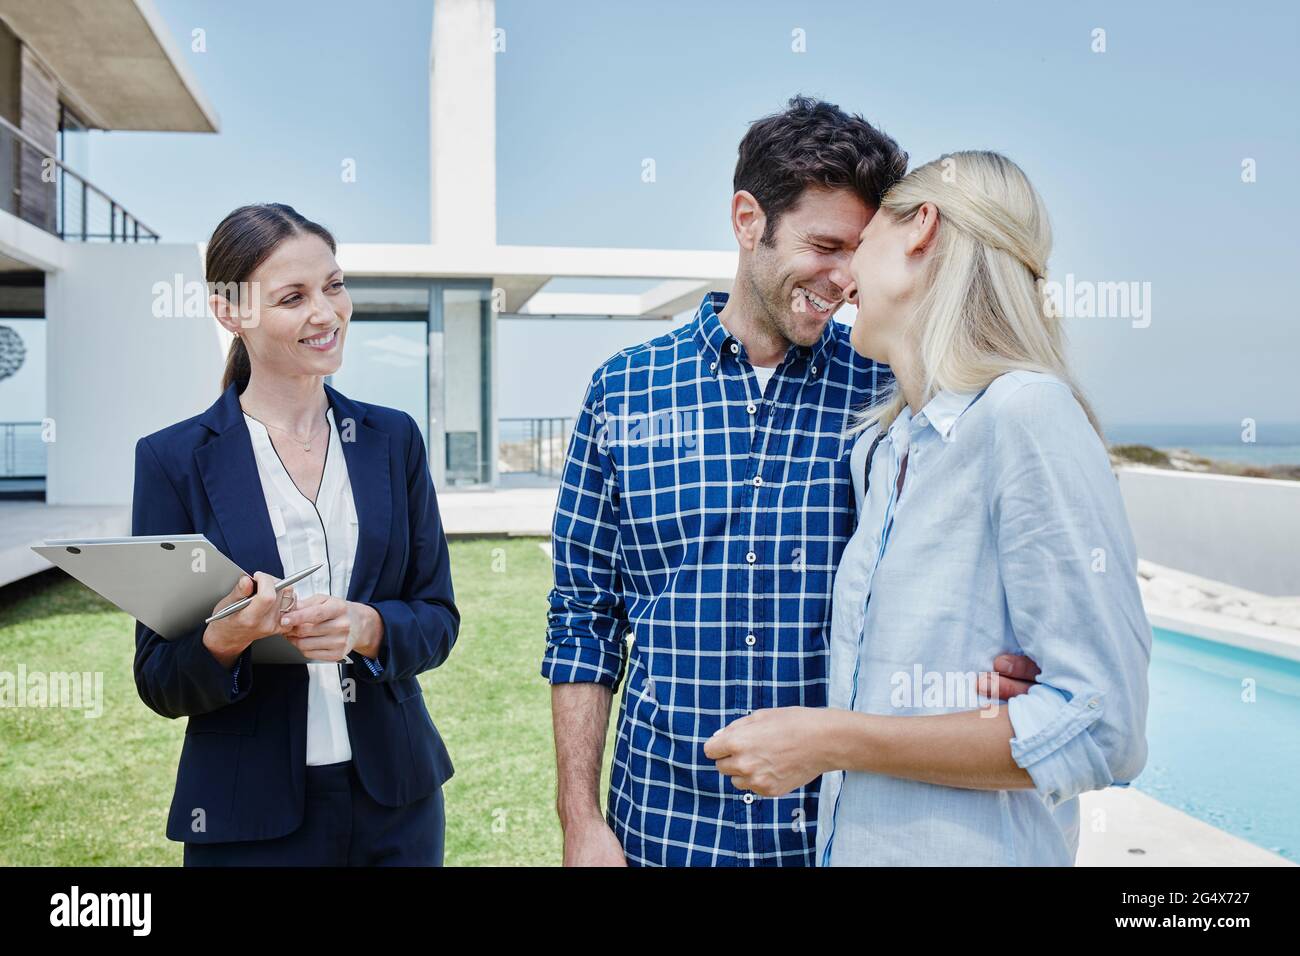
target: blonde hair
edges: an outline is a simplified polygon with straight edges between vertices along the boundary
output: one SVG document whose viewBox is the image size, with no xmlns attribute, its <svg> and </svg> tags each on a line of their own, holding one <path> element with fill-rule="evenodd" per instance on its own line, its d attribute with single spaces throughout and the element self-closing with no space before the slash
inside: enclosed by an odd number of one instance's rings
<svg viewBox="0 0 1300 956">
<path fill-rule="evenodd" d="M 1090 406 L 1075 381 L 1065 357 L 1062 322 L 1045 291 L 1046 264 L 1052 245 L 1050 224 L 1043 201 L 1018 165 L 996 152 L 964 151 L 945 155 L 910 172 L 884 195 L 879 211 L 902 223 L 911 220 L 926 201 L 938 208 L 939 220 L 925 291 L 908 323 L 918 346 L 926 402 L 940 391 L 978 392 L 1007 371 L 1024 370 L 1050 373 L 1069 386 L 1099 436 L 1102 431 Z M 897 384 L 887 398 L 856 413 L 851 434 L 877 423 L 885 430 L 907 404 Z"/>
</svg>

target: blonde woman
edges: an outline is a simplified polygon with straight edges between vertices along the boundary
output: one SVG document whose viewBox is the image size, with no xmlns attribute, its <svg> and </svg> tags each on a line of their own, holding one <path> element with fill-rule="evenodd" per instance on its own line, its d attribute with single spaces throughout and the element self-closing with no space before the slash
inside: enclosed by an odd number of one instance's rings
<svg viewBox="0 0 1300 956">
<path fill-rule="evenodd" d="M 847 295 L 859 308 L 851 339 L 856 352 L 892 367 L 898 384 L 890 400 L 864 411 L 851 457 L 859 519 L 834 581 L 829 708 L 782 708 L 755 712 L 717 733 L 705 750 L 739 787 L 764 796 L 784 793 L 824 773 L 817 826 L 818 865 L 1071 865 L 1078 847 L 1078 793 L 1130 782 L 1144 767 L 1150 629 L 1137 591 L 1134 547 L 1117 484 L 1091 410 L 1072 379 L 1063 351 L 1061 327 L 1042 290 L 1052 238 L 1043 202 L 1018 166 L 996 153 L 962 151 L 917 168 L 891 189 L 862 234 Z M 982 663 L 1003 654 L 1026 654 L 1042 669 L 1031 689 L 999 706 Z"/>
</svg>

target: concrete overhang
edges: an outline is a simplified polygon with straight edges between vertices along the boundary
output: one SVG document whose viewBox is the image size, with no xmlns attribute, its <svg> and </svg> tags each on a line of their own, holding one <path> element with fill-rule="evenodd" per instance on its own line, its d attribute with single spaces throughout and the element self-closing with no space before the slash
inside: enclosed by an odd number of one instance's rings
<svg viewBox="0 0 1300 956">
<path fill-rule="evenodd" d="M 340 244 L 337 259 L 349 277 L 486 278 L 505 295 L 502 311 L 521 314 L 667 317 L 696 306 L 707 289 L 728 290 L 737 266 L 737 253 L 722 251 L 528 246 L 454 247 L 431 244 Z M 650 289 L 636 293 L 543 292 L 546 283 L 556 278 L 593 279 L 644 279 L 657 281 Z"/>
<path fill-rule="evenodd" d="M 48 273 L 60 271 L 65 267 L 67 252 L 65 243 L 56 236 L 25 221 L 4 210 L 0 210 L 0 271 L 28 271 L 37 270 Z"/>
<path fill-rule="evenodd" d="M 170 32 L 151 0 L 0 0 L 0 17 L 57 77 L 63 98 L 94 128 L 110 130 L 217 132 L 219 120 L 171 39 Z"/>
</svg>

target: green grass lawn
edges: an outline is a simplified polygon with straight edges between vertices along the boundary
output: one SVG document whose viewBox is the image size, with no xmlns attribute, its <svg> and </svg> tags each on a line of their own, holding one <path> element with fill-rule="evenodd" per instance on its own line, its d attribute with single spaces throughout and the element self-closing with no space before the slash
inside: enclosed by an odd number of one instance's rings
<svg viewBox="0 0 1300 956">
<path fill-rule="evenodd" d="M 75 581 L 53 571 L 0 590 L 0 671 L 103 672 L 103 708 L 96 719 L 66 708 L 0 707 L 0 865 L 181 865 L 181 845 L 165 839 L 164 828 L 185 726 L 152 713 L 138 698 L 132 676 L 133 621 Z M 420 677 L 429 709 L 449 748 L 457 773 L 446 786 L 447 865 L 558 865 L 561 853 L 560 833 L 553 808 L 555 776 L 548 687 L 538 672 L 544 642 L 546 597 L 551 584 L 550 562 L 535 539 L 456 541 L 450 551 L 462 626 L 459 641 L 445 665 Z"/>
</svg>

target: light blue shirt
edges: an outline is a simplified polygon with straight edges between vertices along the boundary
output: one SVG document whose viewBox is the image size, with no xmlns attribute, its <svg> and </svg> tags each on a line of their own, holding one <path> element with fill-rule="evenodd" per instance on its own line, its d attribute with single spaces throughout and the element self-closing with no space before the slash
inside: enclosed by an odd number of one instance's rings
<svg viewBox="0 0 1300 956">
<path fill-rule="evenodd" d="M 1002 375 L 979 394 L 939 393 L 914 417 L 906 407 L 876 447 L 865 497 L 864 468 L 878 425 L 862 433 L 850 454 L 859 521 L 835 575 L 829 671 L 829 706 L 871 714 L 905 716 L 947 713 L 993 706 L 974 692 L 974 680 L 1000 653 L 1026 654 L 1042 669 L 1035 686 L 1009 702 L 1012 758 L 1032 776 L 1034 789 L 999 791 L 954 788 L 863 772 L 831 772 L 824 776 L 817 828 L 818 865 L 1073 865 L 1078 843 L 1078 793 L 1130 782 L 1144 767 L 1150 629 L 1137 587 L 1135 547 L 1107 452 L 1067 385 L 1047 374 L 1018 371 Z M 895 487 L 904 455 L 909 456 L 901 496 Z"/>
</svg>

